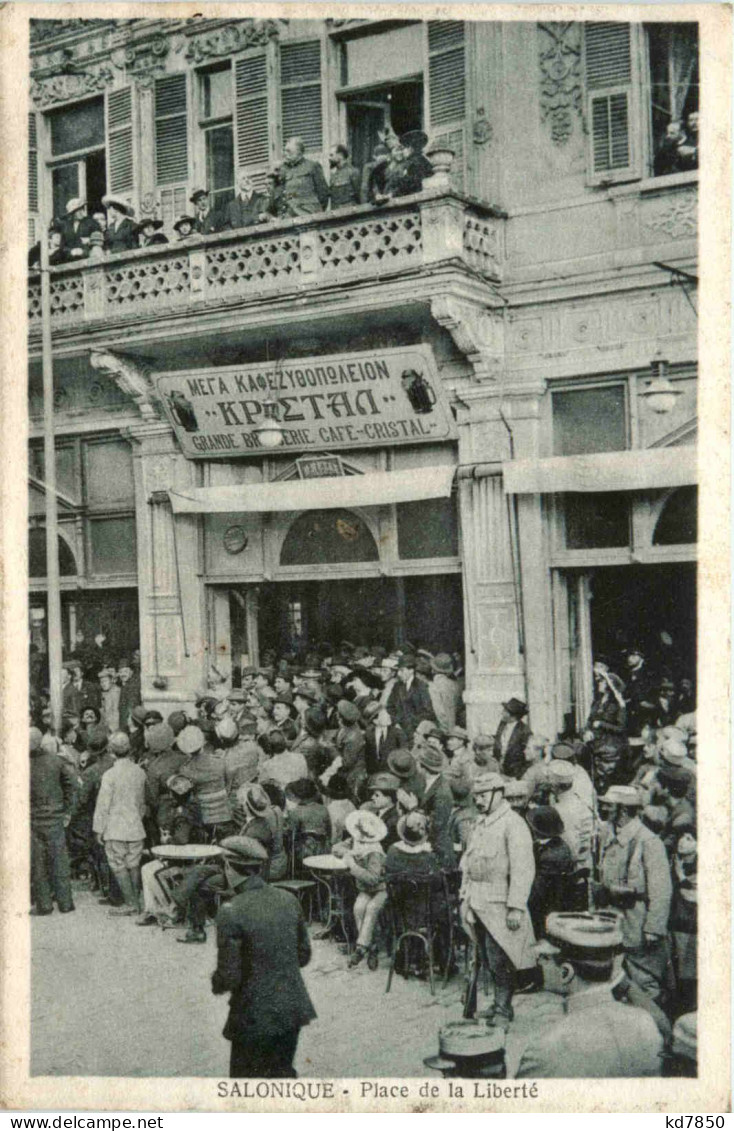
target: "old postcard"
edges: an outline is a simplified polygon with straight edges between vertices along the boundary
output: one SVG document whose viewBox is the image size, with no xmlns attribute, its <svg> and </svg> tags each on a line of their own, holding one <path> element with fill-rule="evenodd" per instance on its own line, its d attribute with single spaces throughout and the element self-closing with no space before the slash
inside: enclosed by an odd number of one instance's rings
<svg viewBox="0 0 734 1131">
<path fill-rule="evenodd" d="M 578 6 L 97 4 L 7 4 L 0 13 L 2 408 L 2 1046 L 0 1102 L 5 1109 L 83 1111 L 725 1112 L 729 1110 L 729 575 L 730 7 L 721 5 Z"/>
</svg>

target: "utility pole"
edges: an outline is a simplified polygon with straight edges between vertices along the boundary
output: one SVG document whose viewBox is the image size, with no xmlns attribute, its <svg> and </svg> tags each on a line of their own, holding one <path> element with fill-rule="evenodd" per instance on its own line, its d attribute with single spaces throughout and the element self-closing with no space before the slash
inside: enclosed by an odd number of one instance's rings
<svg viewBox="0 0 734 1131">
<path fill-rule="evenodd" d="M 54 397 L 51 328 L 50 288 L 48 237 L 48 225 L 44 224 L 41 231 L 40 246 L 42 336 L 44 455 L 44 472 L 46 515 L 47 605 L 47 630 L 50 700 L 53 725 L 58 730 L 61 724 L 62 704 L 61 672 L 62 648 L 60 585 L 58 545 L 58 510 L 54 424 Z"/>
</svg>

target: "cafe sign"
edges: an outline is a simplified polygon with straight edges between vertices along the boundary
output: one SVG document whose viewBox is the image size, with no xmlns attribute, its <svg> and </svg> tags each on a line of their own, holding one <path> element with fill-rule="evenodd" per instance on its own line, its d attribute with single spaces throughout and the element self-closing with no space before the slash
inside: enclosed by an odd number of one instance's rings
<svg viewBox="0 0 734 1131">
<path fill-rule="evenodd" d="M 256 430 L 268 422 L 267 412 L 274 413 L 284 432 L 281 450 L 312 451 L 445 441 L 456 437 L 455 426 L 429 346 L 415 346 L 265 363 L 192 370 L 159 376 L 157 380 L 158 395 L 186 457 L 211 459 L 251 456 L 263 451 Z"/>
</svg>

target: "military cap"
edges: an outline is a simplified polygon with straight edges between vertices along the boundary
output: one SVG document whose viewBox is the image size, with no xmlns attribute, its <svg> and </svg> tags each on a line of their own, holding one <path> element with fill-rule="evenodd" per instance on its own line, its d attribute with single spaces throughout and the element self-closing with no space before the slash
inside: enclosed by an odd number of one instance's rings
<svg viewBox="0 0 734 1131">
<path fill-rule="evenodd" d="M 123 732 L 119 731 L 112 734 L 109 740 L 108 749 L 116 755 L 124 755 L 130 752 L 130 741 L 128 736 Z"/>
<path fill-rule="evenodd" d="M 147 742 L 148 748 L 151 753 L 160 753 L 166 750 L 170 749 L 175 739 L 174 730 L 166 723 L 158 723 L 150 729 L 147 735 Z"/>
<path fill-rule="evenodd" d="M 499 774 L 491 772 L 475 776 L 472 785 L 472 790 L 475 795 L 499 790 L 504 792 L 507 782 Z"/>
<path fill-rule="evenodd" d="M 551 749 L 551 758 L 558 760 L 572 760 L 576 755 L 576 749 L 569 743 L 564 742 L 554 743 Z"/>
<path fill-rule="evenodd" d="M 629 806 L 642 807 L 644 803 L 640 793 L 634 786 L 626 785 L 612 785 L 607 791 L 599 800 L 607 804 Z"/>
<path fill-rule="evenodd" d="M 337 705 L 337 711 L 342 720 L 348 723 L 355 723 L 359 718 L 359 710 L 353 703 L 344 699 L 340 699 Z"/>
<path fill-rule="evenodd" d="M 550 781 L 555 785 L 561 785 L 570 786 L 575 778 L 574 768 L 567 762 L 562 760 L 560 761 L 551 761 L 548 765 L 547 770 Z"/>
<path fill-rule="evenodd" d="M 505 785 L 505 798 L 514 798 L 529 797 L 530 793 L 530 787 L 529 783 L 523 780 L 509 779 Z"/>
<path fill-rule="evenodd" d="M 179 750 L 184 754 L 191 755 L 195 754 L 203 748 L 205 741 L 204 735 L 202 731 L 198 726 L 192 725 L 187 725 L 179 734 L 176 741 Z"/>
<path fill-rule="evenodd" d="M 594 912 L 554 912 L 547 916 L 545 927 L 547 939 L 562 955 L 607 963 L 622 949 L 623 941 L 621 917 L 617 912 L 605 911 Z"/>
<path fill-rule="evenodd" d="M 268 861 L 268 853 L 260 842 L 249 836 L 231 836 L 223 839 L 221 845 L 225 855 L 235 864 L 259 864 Z"/>
</svg>

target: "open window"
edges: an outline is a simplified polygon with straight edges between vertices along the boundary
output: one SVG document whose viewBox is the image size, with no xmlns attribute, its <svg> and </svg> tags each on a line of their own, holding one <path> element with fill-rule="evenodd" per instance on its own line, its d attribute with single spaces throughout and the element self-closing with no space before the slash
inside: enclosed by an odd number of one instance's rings
<svg viewBox="0 0 734 1131">
<path fill-rule="evenodd" d="M 54 217 L 64 217 L 68 200 L 74 197 L 86 198 L 91 212 L 100 206 L 106 191 L 107 172 L 105 107 L 104 98 L 100 97 L 49 112 L 47 116 L 49 128 L 49 164 Z"/>
<path fill-rule="evenodd" d="M 234 196 L 235 176 L 235 158 L 232 86 L 232 68 L 230 62 L 226 62 L 198 72 L 199 87 L 198 124 L 202 136 L 206 185 L 209 192 L 212 210 L 221 212 Z"/>
<path fill-rule="evenodd" d="M 651 24 L 646 27 L 650 98 L 650 124 L 653 174 L 658 177 L 698 169 L 699 54 L 698 24 L 693 23 Z"/>
</svg>

